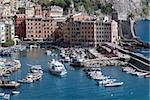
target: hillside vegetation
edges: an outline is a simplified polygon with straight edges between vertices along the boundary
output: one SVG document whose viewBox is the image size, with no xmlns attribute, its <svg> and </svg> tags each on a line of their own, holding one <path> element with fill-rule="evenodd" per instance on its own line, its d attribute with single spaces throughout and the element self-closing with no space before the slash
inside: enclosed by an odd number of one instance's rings
<svg viewBox="0 0 150 100">
<path fill-rule="evenodd" d="M 81 11 L 79 12 L 83 11 L 86 12 L 90 14 L 100 14 L 98 13 L 110 14 L 114 11 L 117 11 L 119 13 L 128 14 L 132 13 L 136 15 L 136 16 L 140 16 L 144 17 L 145 16 L 149 16 L 150 6 L 149 8 L 150 3 L 149 0 L 39 0 L 39 3 L 44 7 L 45 7 L 53 5 L 57 5 L 63 7 L 65 12 L 67 12 L 67 8 L 73 3 L 75 7 L 76 11 Z"/>
</svg>

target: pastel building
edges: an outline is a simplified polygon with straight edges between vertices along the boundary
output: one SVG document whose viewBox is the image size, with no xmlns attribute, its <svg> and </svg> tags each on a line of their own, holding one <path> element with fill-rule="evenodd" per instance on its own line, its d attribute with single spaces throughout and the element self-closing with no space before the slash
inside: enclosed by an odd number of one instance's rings
<svg viewBox="0 0 150 100">
<path fill-rule="evenodd" d="M 91 20 L 91 16 L 87 15 L 89 14 L 81 13 L 77 13 L 79 14 L 74 14 L 72 17 L 74 21 L 80 21 L 87 20 Z"/>
<path fill-rule="evenodd" d="M 32 17 L 34 18 L 27 18 L 26 21 L 26 39 L 33 40 L 52 40 L 53 38 L 53 34 L 52 34 L 54 31 L 54 24 L 52 20 L 53 19 L 45 18 L 38 18 Z"/>
<path fill-rule="evenodd" d="M 104 20 L 99 19 L 94 21 L 90 20 L 76 21 L 70 20 L 70 22 L 66 22 L 69 24 L 64 24 L 64 28 L 63 26 L 64 32 L 64 42 L 70 44 L 72 46 L 78 45 L 81 46 L 90 46 L 95 47 L 102 43 L 108 42 L 111 43 L 118 43 L 118 26 L 117 22 L 116 22 L 112 20 L 106 20 L 107 18 L 102 19 Z"/>
<path fill-rule="evenodd" d="M 5 19 L 6 30 L 6 33 L 9 33 L 5 35 L 8 37 L 6 38 L 7 40 L 14 39 L 15 35 L 15 24 L 13 23 L 15 23 L 13 18 L 9 18 L 11 19 Z"/>
<path fill-rule="evenodd" d="M 5 30 L 5 22 L 4 21 L 0 21 L 0 43 L 5 43 L 6 41 L 6 36 L 5 33 L 6 35 Z"/>
<path fill-rule="evenodd" d="M 55 17 L 59 16 L 63 16 L 63 8 L 62 8 L 58 6 L 51 6 L 50 9 L 50 16 Z"/>
</svg>

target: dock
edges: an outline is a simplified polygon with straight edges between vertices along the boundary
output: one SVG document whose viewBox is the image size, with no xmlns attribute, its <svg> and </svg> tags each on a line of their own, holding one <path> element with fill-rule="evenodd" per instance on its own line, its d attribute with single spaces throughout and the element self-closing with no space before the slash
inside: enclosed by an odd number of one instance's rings
<svg viewBox="0 0 150 100">
<path fill-rule="evenodd" d="M 129 50 L 125 50 L 120 47 L 116 45 L 113 45 L 113 47 L 115 47 L 118 51 L 122 53 L 130 56 L 130 61 L 129 59 L 128 64 L 133 65 L 135 65 L 133 66 L 137 68 L 136 69 L 140 71 L 141 70 L 145 71 L 146 72 L 150 72 L 150 60 L 141 54 L 136 53 L 128 51 Z"/>
</svg>

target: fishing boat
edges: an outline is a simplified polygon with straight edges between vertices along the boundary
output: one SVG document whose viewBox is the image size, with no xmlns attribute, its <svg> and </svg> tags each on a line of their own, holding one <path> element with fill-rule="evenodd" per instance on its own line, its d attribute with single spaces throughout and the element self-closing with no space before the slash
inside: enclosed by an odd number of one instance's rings
<svg viewBox="0 0 150 100">
<path fill-rule="evenodd" d="M 5 94 L 3 97 L 4 100 L 9 100 L 10 98 L 10 94 Z"/>
<path fill-rule="evenodd" d="M 53 60 L 49 62 L 49 70 L 52 74 L 59 75 L 63 75 L 67 74 L 67 72 L 63 64 L 60 62 L 54 59 L 51 59 Z"/>
<path fill-rule="evenodd" d="M 16 95 L 20 94 L 20 91 L 12 91 L 12 95 Z"/>
<path fill-rule="evenodd" d="M 110 82 L 110 83 L 103 85 L 106 87 L 115 87 L 123 85 L 123 82 Z"/>
</svg>

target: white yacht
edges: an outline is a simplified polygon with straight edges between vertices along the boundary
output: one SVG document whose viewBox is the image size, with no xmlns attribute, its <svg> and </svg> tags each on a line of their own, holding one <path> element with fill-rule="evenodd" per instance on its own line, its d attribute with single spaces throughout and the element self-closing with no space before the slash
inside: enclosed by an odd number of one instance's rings
<svg viewBox="0 0 150 100">
<path fill-rule="evenodd" d="M 42 66 L 40 65 L 33 65 L 30 69 L 31 72 L 34 73 L 43 73 L 42 68 Z"/>
<path fill-rule="evenodd" d="M 46 50 L 46 54 L 49 55 L 53 54 L 52 53 L 51 50 Z"/>
<path fill-rule="evenodd" d="M 20 94 L 20 91 L 12 91 L 12 95 L 16 95 Z"/>
<path fill-rule="evenodd" d="M 123 82 L 111 82 L 105 85 L 103 86 L 108 87 L 115 87 L 123 85 Z"/>
<path fill-rule="evenodd" d="M 49 69 L 52 74 L 59 75 L 65 75 L 67 72 L 63 64 L 60 62 L 54 59 L 51 59 L 53 60 L 49 62 Z"/>
<path fill-rule="evenodd" d="M 107 80 L 98 81 L 99 86 L 100 85 L 104 85 L 115 82 L 117 80 L 115 79 L 105 79 Z"/>
</svg>

